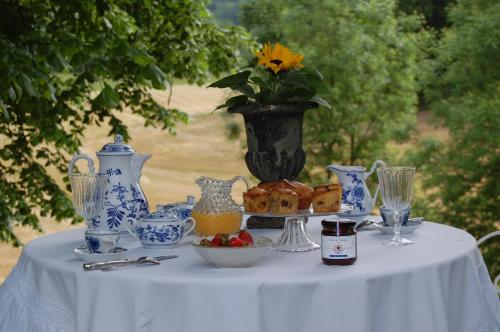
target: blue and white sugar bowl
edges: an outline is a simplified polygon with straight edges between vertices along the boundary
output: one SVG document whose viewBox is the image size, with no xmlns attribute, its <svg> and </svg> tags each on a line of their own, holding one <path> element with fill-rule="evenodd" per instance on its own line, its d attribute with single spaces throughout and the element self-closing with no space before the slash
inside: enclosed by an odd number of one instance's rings
<svg viewBox="0 0 500 332">
<path fill-rule="evenodd" d="M 154 212 L 132 222 L 132 229 L 128 228 L 129 232 L 141 242 L 144 248 L 170 248 L 174 247 L 187 235 L 195 228 L 195 220 L 190 217 L 182 219 L 175 213 L 170 213 Z M 192 224 L 188 223 L 190 220 Z M 186 230 L 187 226 L 190 228 Z"/>
<path fill-rule="evenodd" d="M 161 213 L 174 213 L 178 216 L 183 219 L 191 217 L 195 201 L 195 196 L 188 195 L 185 202 L 174 203 L 166 204 L 157 204 L 157 211 Z"/>
</svg>

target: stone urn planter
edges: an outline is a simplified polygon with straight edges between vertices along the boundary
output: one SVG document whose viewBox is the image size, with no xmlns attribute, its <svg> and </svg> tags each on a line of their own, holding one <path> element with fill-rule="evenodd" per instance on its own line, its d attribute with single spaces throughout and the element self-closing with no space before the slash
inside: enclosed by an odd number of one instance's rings
<svg viewBox="0 0 500 332">
<path fill-rule="evenodd" d="M 310 109 L 318 108 L 318 104 L 311 102 L 311 103 L 267 105 L 246 105 L 227 109 L 231 113 L 239 113 L 243 115 L 246 129 L 248 151 L 245 156 L 246 165 L 253 176 L 264 182 L 278 181 L 285 179 L 292 180 L 296 178 L 305 165 L 306 155 L 302 148 L 302 130 L 304 113 Z M 251 229 L 280 229 L 284 227 L 284 217 L 258 217 L 252 216 L 247 221 L 247 227 Z"/>
<path fill-rule="evenodd" d="M 267 105 L 246 105 L 227 109 L 231 113 L 239 113 L 243 115 L 246 129 L 248 151 L 245 156 L 246 164 L 249 170 L 255 177 L 264 182 L 276 181 L 284 179 L 292 180 L 296 178 L 305 165 L 306 155 L 302 148 L 302 127 L 304 114 L 308 109 L 318 108 L 318 104 L 311 102 L 310 103 Z"/>
</svg>

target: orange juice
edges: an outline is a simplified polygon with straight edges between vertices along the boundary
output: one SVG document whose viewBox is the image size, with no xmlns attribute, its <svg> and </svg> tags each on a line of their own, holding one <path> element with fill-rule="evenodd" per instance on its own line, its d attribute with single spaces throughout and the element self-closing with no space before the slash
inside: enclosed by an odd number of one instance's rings
<svg viewBox="0 0 500 332">
<path fill-rule="evenodd" d="M 197 235 L 201 236 L 205 236 L 214 235 L 218 233 L 237 233 L 240 229 L 242 218 L 242 214 L 237 212 L 231 212 L 220 214 L 211 214 L 201 213 L 197 211 L 193 211 L 192 216 L 196 221 L 195 231 Z"/>
</svg>

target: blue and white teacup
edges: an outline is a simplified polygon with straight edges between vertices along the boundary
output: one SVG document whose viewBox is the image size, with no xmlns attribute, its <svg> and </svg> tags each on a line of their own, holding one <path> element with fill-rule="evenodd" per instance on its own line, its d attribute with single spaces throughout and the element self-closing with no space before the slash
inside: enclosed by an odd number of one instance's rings
<svg viewBox="0 0 500 332">
<path fill-rule="evenodd" d="M 89 253 L 101 254 L 114 252 L 114 251 L 117 246 L 120 235 L 119 230 L 108 230 L 90 229 L 85 230 L 85 238 L 87 246 Z"/>
<path fill-rule="evenodd" d="M 380 213 L 383 220 L 384 225 L 387 226 L 394 226 L 394 219 L 393 210 L 391 209 L 386 208 L 382 206 L 378 209 L 380 209 Z M 408 222 L 409 217 L 411 210 L 412 209 L 408 208 L 404 210 L 403 209 L 401 218 L 402 224 L 402 226 L 406 226 Z"/>
<path fill-rule="evenodd" d="M 140 241 L 144 248 L 170 248 L 174 247 L 187 235 L 195 228 L 195 220 L 190 217 L 183 219 L 179 218 L 175 213 L 166 213 L 154 212 L 156 213 L 151 213 L 138 220 L 131 220 L 133 225 L 131 229 L 127 227 L 130 233 Z M 188 225 L 188 221 L 192 221 L 192 225 L 186 226 Z M 186 230 L 188 226 L 190 228 Z"/>
</svg>

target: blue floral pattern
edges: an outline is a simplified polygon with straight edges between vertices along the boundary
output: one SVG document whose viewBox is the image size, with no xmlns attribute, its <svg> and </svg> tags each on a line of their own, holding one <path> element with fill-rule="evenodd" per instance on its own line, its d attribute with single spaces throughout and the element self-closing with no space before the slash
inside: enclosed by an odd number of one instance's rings
<svg viewBox="0 0 500 332">
<path fill-rule="evenodd" d="M 123 145 L 122 146 L 110 145 L 106 145 L 102 148 L 101 152 L 108 152 L 106 153 L 113 152 L 131 152 L 131 148 L 127 146 Z"/>
<path fill-rule="evenodd" d="M 364 186 L 364 182 L 359 176 L 361 175 L 357 172 L 346 172 L 346 176 L 351 178 L 351 184 L 343 183 L 342 201 L 345 204 L 351 205 L 355 208 L 353 209 L 362 212 L 366 211 L 364 204 L 365 197 Z"/>
<path fill-rule="evenodd" d="M 105 204 L 104 202 L 106 224 L 108 229 L 118 229 L 124 220 L 137 219 L 147 214 L 148 212 L 148 206 L 146 201 L 140 191 L 134 184 L 130 184 L 128 188 L 119 181 L 111 186 L 111 192 L 107 191 L 105 194 Z M 109 177 L 107 182 L 111 184 L 110 179 L 114 176 L 122 175 L 124 173 L 118 168 L 112 168 L 105 170 Z M 92 226 L 95 228 L 100 228 L 102 214 L 92 219 Z"/>
<path fill-rule="evenodd" d="M 183 229 L 180 225 L 176 224 L 168 225 L 156 225 L 146 224 L 145 226 L 141 225 L 136 228 L 137 234 L 141 241 L 149 242 L 153 244 L 157 242 L 163 243 L 170 242 L 175 242 L 182 238 L 183 233 Z"/>
<path fill-rule="evenodd" d="M 100 253 L 99 247 L 100 249 L 100 244 L 99 239 L 93 236 L 91 236 L 87 235 L 86 238 L 87 245 L 89 250 L 89 252 L 94 253 Z"/>
</svg>

